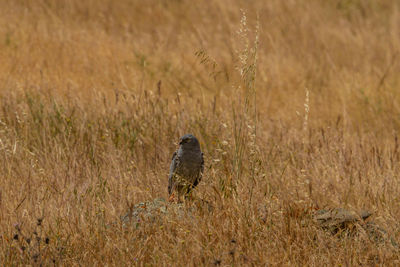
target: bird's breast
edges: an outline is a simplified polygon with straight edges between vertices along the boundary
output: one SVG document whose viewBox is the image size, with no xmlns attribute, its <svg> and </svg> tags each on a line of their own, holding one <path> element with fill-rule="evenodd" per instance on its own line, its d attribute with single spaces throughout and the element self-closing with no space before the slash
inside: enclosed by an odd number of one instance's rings
<svg viewBox="0 0 400 267">
<path fill-rule="evenodd" d="M 202 161 L 201 152 L 194 153 L 192 152 L 181 152 L 179 156 L 179 164 L 178 162 L 177 170 L 178 174 L 186 176 L 196 176 L 200 173 Z"/>
</svg>

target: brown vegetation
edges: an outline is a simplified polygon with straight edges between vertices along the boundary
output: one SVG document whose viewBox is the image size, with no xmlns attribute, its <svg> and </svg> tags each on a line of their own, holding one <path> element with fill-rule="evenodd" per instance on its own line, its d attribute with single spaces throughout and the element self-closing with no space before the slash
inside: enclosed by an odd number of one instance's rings
<svg viewBox="0 0 400 267">
<path fill-rule="evenodd" d="M 86 265 L 222 265 L 399 265 L 400 254 L 387 244 L 377 245 L 362 237 L 338 238 L 316 227 L 308 216 L 315 209 L 340 207 L 374 211 L 372 217 L 396 239 L 400 240 L 400 178 L 399 174 L 400 86 L 400 6 L 398 1 L 340 0 L 269 1 L 187 0 L 89 0 L 85 1 L 27 0 L 15 1 L 0 0 L 0 262 L 5 266 L 25 264 Z M 178 216 L 132 228 L 123 227 L 118 218 L 136 203 L 167 196 L 167 177 L 170 160 L 179 136 L 189 132 L 197 136 L 205 155 L 206 169 L 202 180 L 193 197 L 211 202 L 214 209 L 191 208 L 190 216 Z"/>
</svg>

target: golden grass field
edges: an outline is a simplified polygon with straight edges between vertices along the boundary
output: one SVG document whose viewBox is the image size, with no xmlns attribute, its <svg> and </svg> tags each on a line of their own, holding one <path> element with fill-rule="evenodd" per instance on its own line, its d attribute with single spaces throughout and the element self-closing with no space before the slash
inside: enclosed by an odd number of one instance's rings
<svg viewBox="0 0 400 267">
<path fill-rule="evenodd" d="M 343 207 L 358 211 L 364 209 L 373 211 L 373 218 L 399 242 L 400 238 L 400 155 L 399 146 L 400 112 L 400 2 L 395 0 L 302 0 L 297 1 L 161 0 L 67 0 L 0 0 L 0 265 L 67 266 L 333 266 L 377 265 L 395 266 L 400 264 L 400 253 L 386 244 L 378 245 L 362 237 L 344 238 L 333 236 L 308 222 L 312 211 L 323 208 Z M 183 133 L 192 133 L 199 138 L 205 157 L 205 169 L 203 180 L 194 192 L 194 198 L 208 201 L 215 210 L 193 209 L 190 216 L 176 216 L 160 222 L 144 224 L 138 228 L 122 226 L 118 219 L 134 204 L 160 197 L 167 198 L 167 178 L 171 157 Z"/>
</svg>

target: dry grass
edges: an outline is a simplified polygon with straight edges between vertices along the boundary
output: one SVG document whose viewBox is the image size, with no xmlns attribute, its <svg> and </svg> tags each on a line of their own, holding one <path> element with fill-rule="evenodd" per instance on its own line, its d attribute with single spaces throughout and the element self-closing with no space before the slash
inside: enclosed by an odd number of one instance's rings
<svg viewBox="0 0 400 267">
<path fill-rule="evenodd" d="M 0 0 L 0 19 L 0 262 L 4 265 L 120 265 L 301 265 L 399 265 L 400 254 L 387 246 L 377 246 L 363 238 L 343 239 L 332 237 L 304 221 L 311 210 L 324 207 L 342 207 L 373 210 L 375 219 L 399 241 L 400 237 L 400 178 L 399 174 L 400 86 L 400 6 L 398 1 L 325 0 L 283 1 L 174 0 L 118 1 L 105 0 L 71 1 L 39 0 L 10 1 Z M 196 197 L 208 200 L 216 207 L 213 212 L 199 210 L 192 216 L 143 226 L 138 229 L 125 229 L 115 223 L 131 204 L 167 195 L 167 175 L 170 159 L 180 135 L 193 132 L 199 139 L 206 158 L 206 169 L 202 182 L 195 192 Z"/>
</svg>

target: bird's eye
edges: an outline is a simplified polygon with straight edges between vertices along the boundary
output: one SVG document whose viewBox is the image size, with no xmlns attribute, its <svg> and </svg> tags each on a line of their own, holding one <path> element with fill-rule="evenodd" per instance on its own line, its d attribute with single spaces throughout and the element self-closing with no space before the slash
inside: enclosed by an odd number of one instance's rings
<svg viewBox="0 0 400 267">
<path fill-rule="evenodd" d="M 187 138 L 183 139 L 180 141 L 180 144 L 189 143 L 191 140 Z"/>
</svg>

